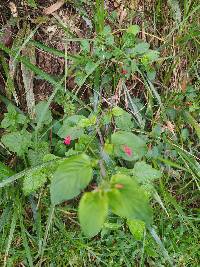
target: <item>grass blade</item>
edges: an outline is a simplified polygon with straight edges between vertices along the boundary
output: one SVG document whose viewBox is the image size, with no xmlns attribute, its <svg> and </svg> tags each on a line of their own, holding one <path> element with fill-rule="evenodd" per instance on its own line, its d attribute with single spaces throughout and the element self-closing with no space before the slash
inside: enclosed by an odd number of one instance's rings
<svg viewBox="0 0 200 267">
<path fill-rule="evenodd" d="M 7 246 L 6 247 L 4 258 L 4 262 L 3 267 L 6 267 L 7 263 L 7 259 L 8 259 L 9 252 L 11 245 L 14 234 L 15 229 L 17 220 L 17 215 L 15 210 L 14 209 L 13 217 L 11 222 L 10 231 L 8 238 Z"/>
<path fill-rule="evenodd" d="M 30 247 L 29 247 L 27 238 L 25 229 L 23 221 L 23 217 L 21 216 L 23 216 L 21 203 L 20 202 L 18 198 L 17 203 L 18 201 L 18 209 L 19 209 L 18 211 L 20 224 L 21 230 L 21 234 L 23 242 L 23 244 L 25 251 L 26 256 L 30 267 L 31 267 L 35 266 L 33 264 L 33 259 L 32 259 Z"/>
<path fill-rule="evenodd" d="M 31 63 L 27 58 L 22 56 L 18 56 L 17 59 L 18 60 L 24 64 L 25 66 L 43 79 L 47 81 L 52 85 L 53 85 L 55 89 L 52 95 L 51 95 L 47 104 L 46 110 L 47 110 L 50 104 L 49 102 L 51 102 L 59 89 L 64 91 L 64 87 L 63 87 L 61 82 L 57 82 L 53 77 L 42 70 L 36 66 Z M 77 102 L 82 106 L 91 111 L 91 110 L 88 106 L 87 107 L 83 101 L 82 101 L 75 95 L 68 90 L 67 89 L 67 94 L 75 101 Z M 0 49 L 1 49 L 8 54 L 12 56 L 16 55 L 15 54 L 12 50 L 6 47 L 1 43 L 0 44 Z M 46 114 L 42 114 L 43 116 Z M 45 113 L 45 110 L 44 111 Z M 41 120 L 42 122 L 42 119 Z"/>
<path fill-rule="evenodd" d="M 198 123 L 189 112 L 185 111 L 184 113 L 184 117 L 187 122 L 187 123 L 192 124 L 190 125 L 194 128 L 199 139 L 200 141 L 200 125 Z"/>
<path fill-rule="evenodd" d="M 54 214 L 55 207 L 53 204 L 50 208 L 49 212 L 48 219 L 47 223 L 44 237 L 41 249 L 40 256 L 41 254 L 39 265 L 39 267 L 43 266 L 42 265 L 43 258 L 44 252 L 46 245 L 49 232 L 52 222 Z"/>
<path fill-rule="evenodd" d="M 9 222 L 11 215 L 11 206 L 9 205 L 7 205 L 3 211 L 2 215 L 1 213 L 0 222 L 0 232 L 1 232 L 5 224 Z"/>
<path fill-rule="evenodd" d="M 150 226 L 148 226 L 148 229 L 153 238 L 160 248 L 162 252 L 165 259 L 169 262 L 170 266 L 174 267 L 174 265 L 169 255 L 162 242 L 160 238 L 157 234 L 154 228 Z"/>
</svg>

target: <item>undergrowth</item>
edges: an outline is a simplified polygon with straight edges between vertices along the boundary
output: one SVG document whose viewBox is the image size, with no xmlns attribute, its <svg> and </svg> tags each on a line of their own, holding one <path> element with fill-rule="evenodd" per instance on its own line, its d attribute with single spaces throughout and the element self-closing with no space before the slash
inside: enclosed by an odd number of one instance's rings
<svg viewBox="0 0 200 267">
<path fill-rule="evenodd" d="M 199 142 L 200 136 L 199 117 L 200 113 L 199 74 L 199 22 L 200 6 L 198 1 L 150 1 L 149 6 L 142 6 L 134 1 L 125 3 L 99 0 L 94 3 L 90 1 L 70 1 L 58 7 L 64 10 L 72 10 L 75 25 L 70 27 L 60 14 L 49 9 L 41 13 L 42 8 L 36 0 L 24 1 L 24 7 L 16 5 L 17 9 L 30 11 L 15 15 L 12 6 L 10 18 L 5 7 L 5 21 L 2 25 L 0 47 L 1 76 L 0 85 L 1 124 L 0 159 L 0 233 L 0 262 L 2 266 L 200 266 L 199 225 L 199 195 L 200 183 Z M 48 58 L 56 59 L 63 64 L 60 73 L 55 75 L 39 66 L 40 52 Z M 40 38 L 48 24 L 57 29 L 63 49 L 52 46 L 50 36 L 44 42 Z M 45 97 L 36 98 L 36 89 L 41 90 L 42 86 L 46 86 Z M 76 22 L 76 15 L 81 22 L 78 29 Z"/>
</svg>

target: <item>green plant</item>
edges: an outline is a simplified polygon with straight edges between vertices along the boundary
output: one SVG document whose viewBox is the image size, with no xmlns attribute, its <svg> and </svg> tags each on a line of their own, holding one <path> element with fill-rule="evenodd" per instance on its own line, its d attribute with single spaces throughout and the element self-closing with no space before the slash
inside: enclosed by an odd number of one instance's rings
<svg viewBox="0 0 200 267">
<path fill-rule="evenodd" d="M 100 151 L 101 147 L 96 136 L 96 116 L 92 115 L 87 118 L 82 115 L 74 115 L 66 118 L 60 128 L 55 131 L 55 137 L 64 139 L 63 147 L 73 146 L 65 152 L 67 156 L 65 159 L 52 155 L 48 160 L 47 155 L 49 152 L 48 143 L 45 141 L 38 143 L 38 138 L 34 141 L 34 132 L 31 134 L 25 129 L 5 134 L 1 140 L 4 145 L 20 157 L 24 158 L 26 164 L 33 166 L 39 166 L 35 171 L 35 169 L 28 171 L 24 174 L 23 190 L 26 195 L 35 192 L 49 180 L 52 205 L 56 205 L 76 197 L 85 189 L 94 178 L 93 175 L 95 169 L 95 179 L 98 185 L 94 191 L 86 193 L 81 199 L 79 213 L 81 225 L 87 235 L 92 236 L 98 233 L 104 224 L 108 211 L 108 206 L 115 213 L 127 219 L 138 219 L 143 221 L 149 226 L 152 221 L 152 217 L 150 207 L 148 204 L 148 192 L 141 188 L 139 184 L 151 182 L 143 180 L 143 173 L 139 173 L 137 165 L 135 163 L 136 171 L 130 168 L 126 169 L 124 168 L 122 173 L 117 171 L 117 159 L 122 159 L 131 163 L 144 157 L 147 152 L 146 142 L 143 138 L 126 131 L 118 131 L 109 137 L 110 143 L 105 143 L 104 154 L 108 150 L 109 155 L 113 158 L 112 168 L 116 167 L 111 171 L 109 164 L 106 168 L 107 161 L 99 165 L 102 160 Z M 36 130 L 40 120 L 40 135 L 44 130 L 51 123 L 52 119 L 50 111 L 47 112 L 41 122 L 39 116 L 44 108 L 45 102 L 40 102 L 36 107 L 35 127 Z M 142 165 L 143 170 L 147 172 L 145 180 L 150 180 L 152 172 L 153 178 L 160 178 L 160 172 L 154 171 L 148 164 L 137 162 Z M 9 114 L 14 111 L 9 108 L 2 123 L 4 124 L 7 119 L 7 126 L 13 121 L 13 117 Z M 115 107 L 111 113 L 111 119 L 117 117 L 119 119 L 122 110 Z M 96 223 L 89 224 L 91 208 L 98 219 Z M 39 165 L 43 162 L 48 162 L 52 163 L 44 167 Z M 105 116 L 100 115 L 103 121 L 98 121 L 99 124 L 103 124 L 105 120 Z M 100 168 L 104 168 L 104 176 L 102 169 Z M 16 112 L 15 117 L 19 116 Z M 93 134 L 89 134 L 92 130 Z M 73 140 L 75 141 L 72 146 Z M 127 173 L 126 176 L 123 172 Z"/>
<path fill-rule="evenodd" d="M 101 111 L 97 111 L 102 119 L 97 122 L 97 114 L 93 113 L 86 118 L 84 115 L 74 115 L 65 118 L 60 128 L 58 124 L 53 133 L 61 138 L 66 138 L 65 145 L 70 145 L 73 140 L 78 140 L 74 142 L 75 148 L 65 152 L 68 157 L 58 168 L 55 173 L 51 173 L 52 178 L 50 179 L 51 185 L 50 189 L 52 204 L 58 204 L 65 200 L 71 199 L 77 196 L 88 185 L 92 178 L 93 167 L 96 166 L 96 180 L 99 181 L 97 189 L 92 193 L 87 193 L 87 197 L 96 199 L 97 203 L 101 204 L 100 197 L 105 204 L 100 226 L 94 231 L 90 229 L 85 230 L 92 235 L 97 234 L 104 222 L 106 214 L 105 210 L 110 206 L 116 213 L 120 215 L 119 207 L 116 206 L 119 201 L 124 199 L 124 209 L 127 210 L 122 216 L 128 219 L 139 219 L 143 220 L 149 225 L 152 219 L 148 205 L 147 194 L 140 187 L 134 179 L 119 173 L 108 170 L 109 175 L 105 174 L 106 178 L 101 175 L 102 170 L 98 168 L 97 162 L 101 160 L 101 153 L 102 147 L 97 139 L 96 135 L 101 128 L 109 125 L 114 118 L 117 126 L 123 130 L 108 136 L 110 143 L 106 142 L 104 154 L 109 146 L 109 154 L 113 159 L 117 158 L 132 162 L 139 160 L 145 156 L 147 149 L 145 140 L 125 130 L 132 130 L 134 123 L 129 114 L 117 107 L 113 107 L 112 112 L 108 111 L 100 115 Z M 80 66 L 75 68 L 75 80 L 80 88 L 91 74 L 97 75 L 97 80 L 101 75 L 103 80 L 109 80 L 113 79 L 109 70 L 114 70 L 117 75 L 115 79 L 117 83 L 122 78 L 128 79 L 137 71 L 140 73 L 146 72 L 147 76 L 151 79 L 153 78 L 149 76 L 152 71 L 152 63 L 158 59 L 158 52 L 149 49 L 149 44 L 140 41 L 136 36 L 139 32 L 139 28 L 136 24 L 131 26 L 123 33 L 122 38 L 115 38 L 109 26 L 104 26 L 103 10 L 96 16 L 100 26 L 97 37 L 93 40 L 92 45 L 86 40 L 81 41 L 81 53 L 73 59 L 74 66 Z M 36 105 L 36 114 L 33 122 L 35 131 L 31 134 L 25 128 L 18 131 L 5 134 L 2 138 L 2 143 L 12 151 L 22 158 L 23 155 L 26 165 L 28 161 L 31 166 L 37 165 L 42 160 L 41 156 L 48 152 L 48 145 L 41 146 L 41 142 L 38 143 L 38 137 L 52 121 L 52 117 L 50 111 L 46 110 L 46 103 L 42 102 Z M 24 189 L 26 194 L 33 192 L 41 186 L 47 181 L 47 176 L 42 169 L 33 173 L 29 172 L 24 180 Z M 88 225 L 83 215 L 87 209 L 87 198 L 84 196 L 80 206 L 80 219 L 83 229 Z M 8 108 L 7 118 L 4 119 L 2 123 L 6 129 L 12 123 L 11 116 L 12 111 Z M 128 207 L 131 203 L 130 195 L 135 194 L 135 204 L 129 211 Z M 137 210 L 139 203 L 143 198 L 144 206 L 140 215 Z M 94 99 L 96 94 L 97 84 L 94 83 Z M 99 11 L 102 7 L 100 1 L 96 6 Z M 130 121 L 123 125 L 123 121 L 125 117 Z M 15 139 L 19 140 L 17 146 L 13 145 Z M 92 161 L 84 152 L 96 159 Z M 63 155 L 64 150 L 64 144 L 62 144 L 62 152 L 58 155 Z M 87 137 L 92 130 L 93 135 L 91 138 Z M 110 65 L 110 68 L 105 70 L 105 65 Z M 16 121 L 13 127 L 21 122 Z M 45 110 L 43 117 L 39 115 Z M 30 185 L 31 180 L 33 180 L 32 187 Z M 114 181 L 119 179 L 119 184 Z M 118 163 L 113 161 L 114 166 Z M 8 121 L 6 127 L 5 124 L 6 120 Z M 96 122 L 99 126 L 95 126 Z M 129 189 L 134 190 L 129 192 Z M 92 48 L 92 55 L 90 52 Z M 57 97 L 59 103 L 61 103 Z"/>
<path fill-rule="evenodd" d="M 0 193 L 1 197 L 0 218 L 0 264 L 11 266 L 22 264 L 26 266 L 44 265 L 69 266 L 199 266 L 198 228 L 199 222 L 199 165 L 198 161 L 199 135 L 199 95 L 198 54 L 199 38 L 197 25 L 199 6 L 198 1 L 174 1 L 174 7 L 172 1 L 157 0 L 144 7 L 143 12 L 136 12 L 142 8 L 134 5 L 138 1 L 114 1 L 115 10 L 110 13 L 110 1 L 69 1 L 63 6 L 66 11 L 70 8 L 79 15 L 81 38 L 76 38 L 76 34 L 56 13 L 47 18 L 35 17 L 39 1 L 28 0 L 25 10 L 29 12 L 22 18 L 23 10 L 19 7 L 19 17 L 7 23 L 17 30 L 21 25 L 11 49 L 0 41 L 1 56 L 0 83 L 5 79 L 5 92 L 9 99 L 13 96 L 16 102 L 19 88 L 15 86 L 17 76 L 12 77 L 12 63 L 22 71 L 25 92 L 33 91 L 33 86 L 28 88 L 35 72 L 36 78 L 52 84 L 53 92 L 47 101 L 26 104 L 28 109 L 34 107 L 30 116 L 24 114 L 0 94 L 0 99 L 6 104 L 7 110 L 1 123 L 0 159 L 14 170 L 0 162 Z M 32 39 L 38 28 L 45 23 L 62 28 L 66 37 L 65 52 L 49 46 L 56 44 L 47 40 L 43 43 Z M 38 50 L 65 61 L 65 74 L 54 78 L 39 68 L 33 57 L 27 58 L 35 50 L 38 59 Z M 39 23 L 32 32 L 25 20 L 30 18 L 30 25 Z M 132 21 L 143 22 L 140 26 L 132 25 Z M 73 55 L 72 42 L 78 50 Z M 68 87 L 68 77 L 72 82 L 72 89 Z"/>
<path fill-rule="evenodd" d="M 140 30 L 137 25 L 131 25 L 123 32 L 122 37 L 118 37 L 113 34 L 110 26 L 106 25 L 100 32 L 96 38 L 90 41 L 86 40 L 81 41 L 81 53 L 73 59 L 73 62 L 76 67 L 75 70 L 75 81 L 80 88 L 90 76 L 93 72 L 98 73 L 98 77 L 101 77 L 101 82 L 99 86 L 105 87 L 105 83 L 107 86 L 106 91 L 108 91 L 113 81 L 116 85 L 120 78 L 127 79 L 129 78 L 137 72 L 141 73 L 145 73 L 150 80 L 154 80 L 155 76 L 155 71 L 152 64 L 157 61 L 159 57 L 159 51 L 151 50 L 149 44 L 140 40 L 137 36 Z M 97 86 L 89 78 L 89 83 L 93 84 L 94 88 Z M 115 73 L 115 77 L 113 77 L 113 73 Z"/>
</svg>

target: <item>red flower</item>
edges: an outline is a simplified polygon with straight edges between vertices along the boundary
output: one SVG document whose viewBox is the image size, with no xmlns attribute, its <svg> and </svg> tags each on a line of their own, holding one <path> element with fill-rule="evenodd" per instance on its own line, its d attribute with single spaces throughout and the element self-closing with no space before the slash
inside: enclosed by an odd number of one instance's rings
<svg viewBox="0 0 200 267">
<path fill-rule="evenodd" d="M 129 72 L 125 69 L 122 69 L 121 72 L 122 75 L 125 75 Z"/>
<path fill-rule="evenodd" d="M 126 153 L 127 156 L 131 157 L 132 155 L 132 149 L 129 147 L 125 145 L 123 148 L 125 153 Z"/>
<path fill-rule="evenodd" d="M 117 189 L 121 189 L 125 187 L 124 186 L 123 184 L 115 184 L 115 188 Z"/>
<path fill-rule="evenodd" d="M 64 140 L 64 144 L 66 145 L 70 145 L 71 141 L 71 136 L 66 136 L 66 138 Z"/>
</svg>

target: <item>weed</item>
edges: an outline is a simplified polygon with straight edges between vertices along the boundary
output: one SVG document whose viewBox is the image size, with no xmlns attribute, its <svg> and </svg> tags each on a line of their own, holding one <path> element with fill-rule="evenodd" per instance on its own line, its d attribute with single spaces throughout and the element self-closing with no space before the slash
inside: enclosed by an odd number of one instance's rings
<svg viewBox="0 0 200 267">
<path fill-rule="evenodd" d="M 52 20 L 43 17 L 37 18 L 33 17 L 39 10 L 39 1 L 29 0 L 23 3 L 30 12 L 30 20 L 19 17 L 10 23 L 18 32 L 11 47 L 2 37 L 0 44 L 1 53 L 0 84 L 2 79 L 4 89 L 0 98 L 7 108 L 1 119 L 0 166 L 1 210 L 0 221 L 0 261 L 2 266 L 199 266 L 199 187 L 200 169 L 198 152 L 200 135 L 199 116 L 200 111 L 198 61 L 199 36 L 197 15 L 200 7 L 197 1 L 166 1 L 151 2 L 150 7 L 137 5 L 141 12 L 136 12 L 133 2 L 128 8 L 126 3 L 99 0 L 94 3 L 90 1 L 69 1 L 64 5 L 61 13 L 52 13 Z M 34 38 L 47 21 L 62 33 L 65 51 Z M 58 78 L 37 67 L 37 50 L 64 62 L 65 67 Z M 50 84 L 53 89 L 47 100 L 36 99 L 34 92 L 37 79 Z M 79 19 L 83 25 L 78 30 L 76 22 L 73 29 L 60 14 L 71 8 L 73 16 L 80 14 Z M 20 106 L 21 88 L 25 89 L 26 107 Z M 142 18 L 145 23 L 135 24 Z M 34 30 L 30 30 L 30 23 L 34 24 Z M 73 44 L 77 51 L 73 53 Z M 22 108 L 28 112 L 21 112 Z"/>
</svg>

